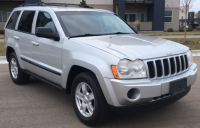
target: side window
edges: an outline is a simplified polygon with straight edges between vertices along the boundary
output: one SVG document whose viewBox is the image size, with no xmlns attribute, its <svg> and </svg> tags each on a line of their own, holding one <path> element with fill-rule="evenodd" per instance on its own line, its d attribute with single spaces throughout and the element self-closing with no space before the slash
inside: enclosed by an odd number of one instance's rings
<svg viewBox="0 0 200 128">
<path fill-rule="evenodd" d="M 8 19 L 11 13 L 12 12 L 7 12 L 7 19 Z"/>
<path fill-rule="evenodd" d="M 172 13 L 173 15 L 172 11 L 165 11 L 165 22 L 170 22 L 168 23 L 172 22 L 172 16 L 173 18 Z"/>
<path fill-rule="evenodd" d="M 21 11 L 16 11 L 16 13 L 15 11 L 9 20 L 7 24 L 6 28 L 11 29 L 15 29 L 15 27 L 16 23 Z"/>
<path fill-rule="evenodd" d="M 49 13 L 45 12 L 40 12 L 39 11 L 37 20 L 36 24 L 36 28 L 39 27 L 46 27 L 50 28 L 55 32 L 56 32 L 56 28 L 54 23 Z"/>
<path fill-rule="evenodd" d="M 31 33 L 33 20 L 34 19 L 35 11 L 24 11 L 22 15 L 19 23 L 18 30 L 24 32 Z"/>
<path fill-rule="evenodd" d="M 1 10 L 0 12 L 0 22 L 4 21 L 3 20 L 3 16 Z"/>
</svg>

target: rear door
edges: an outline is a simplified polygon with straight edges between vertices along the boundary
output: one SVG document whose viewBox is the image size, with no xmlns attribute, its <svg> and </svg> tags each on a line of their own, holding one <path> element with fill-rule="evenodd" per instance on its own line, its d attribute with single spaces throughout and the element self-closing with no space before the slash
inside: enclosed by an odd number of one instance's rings
<svg viewBox="0 0 200 128">
<path fill-rule="evenodd" d="M 11 16 L 7 23 L 5 27 L 5 40 L 6 46 L 7 46 L 11 47 L 16 48 L 15 51 L 17 54 L 20 50 L 15 47 L 19 40 L 15 38 L 17 37 L 15 37 L 16 35 L 16 25 L 18 20 L 20 16 L 21 11 L 14 11 L 11 15 Z M 6 57 L 9 58 L 9 56 Z M 20 59 L 19 57 L 18 59 Z"/>
<path fill-rule="evenodd" d="M 38 75 L 45 79 L 50 80 L 50 81 L 59 85 L 61 85 L 62 63 L 61 64 L 62 54 L 62 49 L 63 41 L 61 38 L 60 41 L 56 41 L 52 39 L 50 39 L 38 37 L 36 35 L 32 35 L 32 53 L 34 61 L 34 63 L 33 72 Z M 35 29 L 38 27 L 46 27 L 51 28 L 54 32 L 59 34 L 59 32 L 56 27 L 53 19 L 49 12 L 42 11 L 38 11 L 38 14 L 35 23 Z"/>
<path fill-rule="evenodd" d="M 14 36 L 17 41 L 18 39 L 18 44 L 20 51 L 20 57 L 22 61 L 22 63 L 25 69 L 31 71 L 32 71 L 32 64 L 31 66 L 30 62 L 32 59 L 32 47 L 31 42 L 32 32 L 32 28 L 33 20 L 35 15 L 35 11 L 26 11 L 27 10 L 23 11 L 23 12 L 19 21 L 16 34 Z"/>
</svg>

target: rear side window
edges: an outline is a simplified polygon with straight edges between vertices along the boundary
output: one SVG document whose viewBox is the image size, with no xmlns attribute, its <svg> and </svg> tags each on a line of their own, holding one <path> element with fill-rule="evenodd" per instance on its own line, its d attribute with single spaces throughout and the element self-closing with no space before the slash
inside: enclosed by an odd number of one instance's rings
<svg viewBox="0 0 200 128">
<path fill-rule="evenodd" d="M 19 23 L 18 30 L 23 32 L 30 33 L 31 33 L 33 20 L 34 19 L 35 11 L 24 11 L 22 15 Z"/>
<path fill-rule="evenodd" d="M 56 28 L 54 23 L 49 13 L 45 12 L 39 12 L 36 24 L 36 28 L 39 27 L 46 27 L 50 28 L 55 32 L 56 32 Z"/>
<path fill-rule="evenodd" d="M 15 11 L 9 20 L 7 24 L 6 28 L 11 29 L 15 29 L 15 27 L 16 23 L 21 11 Z"/>
</svg>

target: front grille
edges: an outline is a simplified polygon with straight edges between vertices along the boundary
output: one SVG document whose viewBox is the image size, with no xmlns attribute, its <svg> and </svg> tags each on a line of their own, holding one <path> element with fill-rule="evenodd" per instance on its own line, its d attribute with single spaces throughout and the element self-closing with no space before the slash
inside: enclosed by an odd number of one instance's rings
<svg viewBox="0 0 200 128">
<path fill-rule="evenodd" d="M 154 78 L 161 78 L 170 76 L 178 74 L 184 72 L 188 69 L 188 60 L 186 55 L 184 53 L 183 55 L 175 56 L 164 58 L 155 59 L 146 61 L 147 68 L 148 72 L 149 78 L 153 79 Z"/>
</svg>

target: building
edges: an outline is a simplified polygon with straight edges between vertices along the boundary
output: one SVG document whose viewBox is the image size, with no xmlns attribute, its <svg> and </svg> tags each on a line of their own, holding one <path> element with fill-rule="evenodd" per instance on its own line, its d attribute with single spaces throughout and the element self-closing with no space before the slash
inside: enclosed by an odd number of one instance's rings
<svg viewBox="0 0 200 128">
<path fill-rule="evenodd" d="M 200 11 L 198 12 L 188 12 L 186 20 L 187 22 L 187 26 L 189 26 L 195 29 L 197 26 L 200 26 Z M 182 27 L 186 26 L 185 25 L 185 17 L 178 17 L 182 19 L 179 19 L 180 25 Z M 180 15 L 178 16 L 182 15 L 180 11 Z"/>
<path fill-rule="evenodd" d="M 198 12 L 188 12 L 187 17 L 185 17 L 185 11 L 184 7 L 181 6 L 180 9 L 179 15 L 179 19 L 180 27 L 184 27 L 185 25 L 185 18 L 187 22 L 188 27 L 189 26 L 192 26 L 193 28 L 197 28 L 195 27 L 200 26 L 200 11 Z"/>
<path fill-rule="evenodd" d="M 198 13 L 198 18 L 200 18 L 200 10 Z"/>
<path fill-rule="evenodd" d="M 198 13 L 198 18 L 199 28 L 200 26 L 200 10 Z"/>
<path fill-rule="evenodd" d="M 180 8 L 179 15 L 179 21 L 180 25 L 179 23 L 180 27 L 186 26 L 185 25 L 185 19 L 186 15 L 185 14 L 185 9 L 182 5 Z M 188 19 L 188 14 L 187 17 L 186 19 Z"/>
<path fill-rule="evenodd" d="M 180 9 L 179 15 L 179 19 L 185 19 L 186 15 L 185 17 L 185 10 L 183 6 L 181 6 Z M 186 19 L 188 19 L 188 14 L 187 17 Z"/>
<path fill-rule="evenodd" d="M 169 28 L 173 28 L 174 31 L 179 31 L 179 20 L 180 4 L 180 0 L 165 0 L 165 21 L 164 25 L 165 25 L 164 29 L 166 32 Z"/>
<path fill-rule="evenodd" d="M 199 16 L 199 12 L 195 12 L 194 15 L 194 19 L 197 19 L 195 20 L 194 20 L 194 24 L 199 24 L 199 20 L 198 20 L 200 17 Z"/>
<path fill-rule="evenodd" d="M 13 9 L 13 8 L 17 7 L 23 3 L 24 3 L 24 0 L 0 0 L 0 30 L 3 30 L 5 23 Z"/>
<path fill-rule="evenodd" d="M 174 32 L 179 30 L 179 12 L 180 0 L 86 0 L 87 4 L 94 7 L 95 8 L 99 9 L 103 9 L 115 12 L 117 14 L 131 25 L 136 21 L 140 21 L 140 30 L 143 31 L 166 31 L 170 28 L 174 28 Z M 4 24 L 13 8 L 18 6 L 24 2 L 29 3 L 36 3 L 40 0 L 0 0 L 0 29 L 2 29 Z M 76 4 L 80 4 L 80 0 L 41 0 L 41 1 L 45 3 L 63 3 Z M 1 11 L 2 13 L 3 11 L 2 16 L 1 15 Z M 1 17 L 3 17 L 2 21 Z"/>
</svg>

